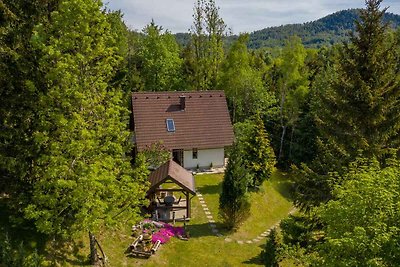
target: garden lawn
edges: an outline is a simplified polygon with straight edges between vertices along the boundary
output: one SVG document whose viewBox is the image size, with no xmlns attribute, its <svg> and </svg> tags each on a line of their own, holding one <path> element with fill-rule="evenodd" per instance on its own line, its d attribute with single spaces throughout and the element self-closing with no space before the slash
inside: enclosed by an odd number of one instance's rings
<svg viewBox="0 0 400 267">
<path fill-rule="evenodd" d="M 237 240 L 247 241 L 256 237 L 286 216 L 293 207 L 289 199 L 290 182 L 285 174 L 276 171 L 269 181 L 265 182 L 259 193 L 249 193 L 252 205 L 250 218 L 232 235 L 223 230 L 223 237 L 217 237 L 212 234 L 204 212 L 197 197 L 192 199 L 192 219 L 187 227 L 191 236 L 190 241 L 182 241 L 172 237 L 169 243 L 162 245 L 160 250 L 149 259 L 127 258 L 122 254 L 132 240 L 125 237 L 112 241 L 109 236 L 102 238 L 104 248 L 110 258 L 112 266 L 228 266 L 240 266 L 263 265 L 260 256 L 265 243 L 265 239 L 253 244 L 239 244 L 235 242 L 226 242 L 224 238 L 228 237 Z M 218 214 L 218 206 L 223 174 L 204 174 L 195 176 L 197 189 L 203 196 L 209 209 L 217 222 L 217 226 L 221 231 L 222 227 Z"/>
<path fill-rule="evenodd" d="M 221 193 L 223 174 L 206 174 L 196 176 L 196 184 L 197 188 L 202 194 L 208 206 L 223 234 L 235 240 L 248 240 L 253 239 L 271 227 L 283 218 L 285 218 L 293 207 L 290 201 L 290 191 L 291 183 L 287 174 L 275 171 L 272 175 L 269 181 L 264 182 L 259 192 L 251 192 L 250 195 L 251 210 L 249 218 L 242 224 L 236 233 L 229 233 L 221 227 L 221 220 L 218 215 L 219 195 Z"/>
<path fill-rule="evenodd" d="M 212 233 L 201 205 L 197 196 L 192 199 L 192 218 L 187 227 L 191 237 L 188 241 L 183 241 L 174 237 L 159 249 L 156 254 L 147 259 L 129 258 L 123 253 L 134 240 L 130 237 L 132 225 L 126 224 L 119 228 L 115 228 L 96 234 L 109 260 L 109 265 L 114 267 L 127 266 L 246 266 L 263 265 L 260 255 L 265 243 L 265 239 L 253 244 L 239 244 L 235 241 L 227 243 L 224 238 L 228 237 L 232 239 L 245 241 L 253 239 L 287 215 L 292 208 L 288 195 L 290 184 L 287 178 L 283 173 L 275 172 L 270 181 L 264 183 L 259 193 L 250 193 L 252 205 L 251 214 L 247 221 L 239 228 L 237 232 L 232 234 L 222 231 L 223 237 L 216 237 Z M 218 214 L 219 195 L 223 178 L 223 174 L 204 174 L 195 176 L 197 189 L 203 196 L 217 223 L 217 226 L 221 231 L 222 227 Z M 58 249 L 50 251 L 51 244 L 48 244 L 46 251 L 49 258 L 64 260 L 63 266 L 87 266 L 87 256 L 89 252 L 87 239 L 87 233 L 82 233 L 82 237 L 75 247 L 66 246 L 64 252 L 68 254 L 62 255 L 63 251 Z"/>
</svg>

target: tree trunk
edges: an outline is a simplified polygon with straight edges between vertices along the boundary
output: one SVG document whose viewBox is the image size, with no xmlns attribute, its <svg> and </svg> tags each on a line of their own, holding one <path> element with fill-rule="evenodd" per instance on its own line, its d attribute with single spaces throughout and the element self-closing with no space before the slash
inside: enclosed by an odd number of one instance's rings
<svg viewBox="0 0 400 267">
<path fill-rule="evenodd" d="M 284 117 L 283 112 L 286 96 L 286 92 L 285 87 L 286 89 L 286 84 L 284 84 L 283 88 L 281 88 L 280 114 L 280 118 L 282 130 L 282 133 L 280 143 L 280 147 L 278 159 L 281 159 L 283 156 L 283 149 L 284 139 L 286 131 L 287 125 L 284 125 Z"/>
<path fill-rule="evenodd" d="M 279 156 L 278 158 L 281 159 L 283 156 L 283 149 L 284 139 L 287 127 L 286 125 L 284 126 L 282 126 L 282 132 L 280 145 Z"/>
<path fill-rule="evenodd" d="M 292 149 L 293 139 L 295 128 L 295 126 L 292 126 L 291 138 L 290 139 L 289 155 L 289 160 L 292 161 L 291 159 L 292 157 Z"/>
<path fill-rule="evenodd" d="M 90 249 L 90 263 L 95 266 L 98 264 L 99 258 L 98 260 L 98 255 L 96 245 L 96 239 L 94 235 L 89 231 Z"/>
</svg>

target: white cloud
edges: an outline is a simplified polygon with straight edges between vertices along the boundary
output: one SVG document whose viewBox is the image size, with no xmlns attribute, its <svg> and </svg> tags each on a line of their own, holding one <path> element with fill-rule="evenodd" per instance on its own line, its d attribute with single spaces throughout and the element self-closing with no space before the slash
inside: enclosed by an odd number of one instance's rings
<svg viewBox="0 0 400 267">
<path fill-rule="evenodd" d="M 220 14 L 228 26 L 232 28 L 235 33 L 246 31 L 249 32 L 271 26 L 277 26 L 290 23 L 301 23 L 318 19 L 339 10 L 351 8 L 358 8 L 364 6 L 364 0 L 249 0 L 245 1 L 241 0 L 216 0 L 216 4 L 220 7 Z M 127 25 L 134 29 L 140 30 L 153 19 L 156 23 L 173 32 L 187 32 L 191 26 L 194 0 L 107 0 L 106 5 L 111 9 L 116 10 L 120 9 L 124 14 L 124 19 Z M 382 5 L 383 7 L 390 6 L 389 12 L 400 14 L 400 0 L 385 0 Z"/>
</svg>

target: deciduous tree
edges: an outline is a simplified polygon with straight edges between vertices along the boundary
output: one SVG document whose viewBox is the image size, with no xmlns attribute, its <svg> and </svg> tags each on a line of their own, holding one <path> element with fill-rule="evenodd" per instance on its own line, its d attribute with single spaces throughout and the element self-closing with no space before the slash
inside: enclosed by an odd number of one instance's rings
<svg viewBox="0 0 400 267">
<path fill-rule="evenodd" d="M 141 40 L 138 55 L 141 65 L 140 72 L 144 85 L 144 90 L 149 91 L 157 91 L 182 90 L 182 66 L 183 62 L 179 55 L 180 51 L 179 47 L 173 35 L 167 31 L 163 32 L 163 28 L 152 22 L 143 29 L 144 36 Z"/>
<path fill-rule="evenodd" d="M 247 49 L 248 35 L 241 35 L 236 42 L 232 45 L 222 66 L 219 82 L 219 88 L 225 91 L 231 111 L 233 122 L 241 122 L 259 112 L 268 113 L 269 116 L 274 105 L 276 104 L 276 98 L 263 87 L 262 76 L 261 72 L 251 66 L 251 55 L 249 54 Z"/>
<path fill-rule="evenodd" d="M 400 171 L 398 163 L 381 169 L 377 160 L 359 160 L 352 164 L 342 179 L 345 181 L 342 185 L 335 187 L 334 194 L 335 198 L 319 208 L 317 213 L 324 227 L 325 240 L 319 247 L 319 253 L 323 260 L 318 266 L 396 266 L 400 261 L 399 237 L 400 229 L 398 223 L 400 216 L 399 208 L 400 202 Z"/>
<path fill-rule="evenodd" d="M 191 39 L 191 46 L 194 50 L 193 75 L 192 79 L 194 90 L 211 90 L 216 88 L 221 64 L 224 56 L 223 43 L 223 38 L 225 34 L 226 25 L 219 14 L 219 9 L 215 4 L 215 0 L 198 0 L 194 6 L 193 25 L 190 30 L 192 38 Z"/>
<path fill-rule="evenodd" d="M 122 89 L 109 87 L 109 83 L 114 74 L 114 69 L 120 62 L 114 38 L 110 31 L 110 25 L 102 9 L 102 1 L 84 0 L 61 1 L 58 12 L 53 12 L 50 19 L 51 23 L 47 28 L 42 23 L 36 27 L 32 42 L 44 55 L 39 64 L 40 69 L 45 73 L 46 89 L 38 98 L 39 111 L 36 131 L 33 134 L 35 143 L 40 150 L 39 156 L 34 163 L 33 170 L 34 183 L 32 200 L 24 209 L 25 218 L 34 220 L 37 229 L 44 233 L 70 237 L 82 231 L 89 232 L 91 247 L 92 264 L 96 259 L 94 242 L 96 233 L 101 226 L 117 223 L 120 215 L 125 214 L 132 218 L 137 216 L 139 207 L 143 202 L 146 183 L 146 174 L 143 167 L 137 167 L 135 172 L 132 168 L 128 154 L 131 148 L 127 126 L 129 116 L 122 100 Z"/>
</svg>

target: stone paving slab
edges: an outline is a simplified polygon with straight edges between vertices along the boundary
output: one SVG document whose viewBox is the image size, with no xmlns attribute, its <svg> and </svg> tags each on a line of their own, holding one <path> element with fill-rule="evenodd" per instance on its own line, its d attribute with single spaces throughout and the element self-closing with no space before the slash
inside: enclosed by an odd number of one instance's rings
<svg viewBox="0 0 400 267">
<path fill-rule="evenodd" d="M 238 244 L 244 244 L 244 242 L 242 241 L 237 241 Z"/>
</svg>

